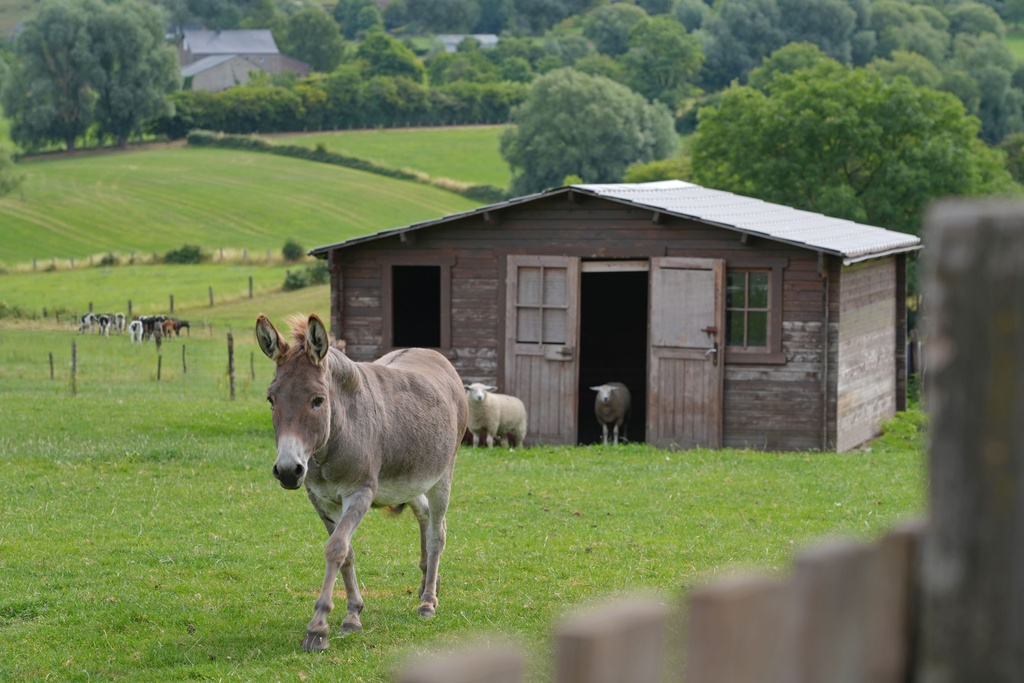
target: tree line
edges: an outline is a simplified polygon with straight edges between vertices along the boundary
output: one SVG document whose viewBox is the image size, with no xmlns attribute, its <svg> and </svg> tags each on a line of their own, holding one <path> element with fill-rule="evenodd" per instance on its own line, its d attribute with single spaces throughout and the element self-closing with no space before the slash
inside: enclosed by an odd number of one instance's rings
<svg viewBox="0 0 1024 683">
<path fill-rule="evenodd" d="M 173 50 L 162 41 L 156 9 L 137 0 L 46 2 L 18 37 L 0 82 L 12 138 L 25 149 L 63 142 L 69 149 L 85 134 L 122 143 L 143 132 L 177 138 L 196 128 L 242 133 L 390 126 L 509 122 L 500 147 L 513 172 L 511 194 L 531 193 L 570 180 L 609 182 L 675 177 L 890 228 L 915 231 L 925 203 L 942 194 L 972 195 L 1016 192 L 1024 165 L 1024 70 L 1004 45 L 1005 21 L 1018 22 L 1024 2 L 916 4 L 895 0 L 662 0 L 611 3 L 591 0 L 340 0 L 330 12 L 315 4 L 280 5 L 268 0 L 161 0 L 157 3 L 174 23 L 201 23 L 211 28 L 270 28 L 283 51 L 314 67 L 308 78 L 276 74 L 215 94 L 178 89 Z M 454 53 L 412 36 L 468 32 L 502 33 L 496 48 L 485 49 L 468 37 Z M 681 153 L 678 133 L 694 133 Z"/>
</svg>

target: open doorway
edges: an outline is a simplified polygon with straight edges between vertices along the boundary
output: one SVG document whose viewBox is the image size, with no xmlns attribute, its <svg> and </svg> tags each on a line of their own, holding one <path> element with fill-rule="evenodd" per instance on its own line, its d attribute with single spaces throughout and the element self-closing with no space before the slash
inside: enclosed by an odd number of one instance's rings
<svg viewBox="0 0 1024 683">
<path fill-rule="evenodd" d="M 649 288 L 646 262 L 596 262 L 591 266 L 585 262 L 581 276 L 579 347 L 578 442 L 584 444 L 600 443 L 602 431 L 594 412 L 595 393 L 589 387 L 613 381 L 623 382 L 629 389 L 632 397 L 630 414 L 625 429 L 628 441 L 645 442 L 646 410 Z"/>
</svg>

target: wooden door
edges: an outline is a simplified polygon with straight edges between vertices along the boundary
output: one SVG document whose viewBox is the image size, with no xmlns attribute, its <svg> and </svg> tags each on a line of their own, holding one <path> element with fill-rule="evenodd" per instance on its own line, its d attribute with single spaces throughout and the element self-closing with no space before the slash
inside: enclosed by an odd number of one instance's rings
<svg viewBox="0 0 1024 683">
<path fill-rule="evenodd" d="M 658 446 L 683 448 L 704 447 L 718 448 L 722 443 L 722 400 L 724 369 L 722 342 L 724 338 L 724 261 L 717 259 L 680 258 L 665 257 L 652 259 L 651 268 L 649 381 L 648 385 L 647 442 Z"/>
<path fill-rule="evenodd" d="M 517 396 L 523 400 L 528 412 L 527 443 L 534 443 L 572 444 L 576 441 L 578 356 L 577 349 L 578 334 L 580 266 L 578 258 L 568 257 L 509 255 L 507 263 L 506 301 L 506 383 L 503 391 Z"/>
</svg>

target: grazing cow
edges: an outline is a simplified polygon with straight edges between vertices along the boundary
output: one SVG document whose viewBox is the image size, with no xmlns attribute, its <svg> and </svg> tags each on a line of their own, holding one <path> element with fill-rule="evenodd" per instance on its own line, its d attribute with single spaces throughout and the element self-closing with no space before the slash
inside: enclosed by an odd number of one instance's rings
<svg viewBox="0 0 1024 683">
<path fill-rule="evenodd" d="M 112 314 L 100 314 L 95 317 L 99 328 L 99 333 L 104 336 L 109 336 L 110 327 L 111 327 L 114 321 Z"/>
<path fill-rule="evenodd" d="M 176 324 L 174 319 L 164 319 L 160 325 L 161 327 L 162 335 L 165 337 L 170 337 L 176 330 Z"/>
<path fill-rule="evenodd" d="M 139 320 L 133 320 L 128 327 L 129 334 L 131 343 L 141 343 L 143 339 L 143 323 Z"/>
<path fill-rule="evenodd" d="M 80 333 L 84 333 L 87 329 L 91 333 L 93 332 L 93 328 L 96 321 L 94 314 L 90 312 L 82 316 L 80 320 Z"/>
<path fill-rule="evenodd" d="M 182 328 L 189 330 L 189 337 L 190 335 L 190 326 L 189 321 L 185 320 L 179 320 L 175 319 L 175 334 L 180 336 L 180 332 Z"/>
<path fill-rule="evenodd" d="M 119 335 L 124 333 L 126 324 L 126 316 L 122 313 L 117 313 L 114 317 L 116 330 Z"/>
</svg>

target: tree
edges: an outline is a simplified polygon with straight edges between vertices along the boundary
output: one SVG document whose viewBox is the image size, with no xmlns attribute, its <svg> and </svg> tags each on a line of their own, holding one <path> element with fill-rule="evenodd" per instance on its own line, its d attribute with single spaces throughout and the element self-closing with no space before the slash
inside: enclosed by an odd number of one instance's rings
<svg viewBox="0 0 1024 683">
<path fill-rule="evenodd" d="M 620 181 L 626 168 L 634 162 L 645 162 L 673 156 L 679 145 L 670 113 L 662 104 L 652 105 L 627 87 L 602 77 L 585 75 L 570 68 L 562 68 L 542 76 L 535 81 L 522 105 L 514 109 L 512 115 L 513 126 L 507 129 L 501 139 L 501 153 L 513 171 L 512 190 L 513 194 L 525 194 L 560 185 L 568 175 L 575 175 L 590 183 Z"/>
<path fill-rule="evenodd" d="M 922 5 L 912 5 L 899 0 L 879 0 L 872 5 L 871 14 L 871 29 L 875 31 L 878 40 L 875 56 L 887 58 L 896 50 L 916 52 L 937 63 L 941 63 L 947 53 L 950 40 L 948 20 L 940 13 L 933 8 Z"/>
<path fill-rule="evenodd" d="M 852 39 L 857 27 L 857 13 L 846 0 L 777 0 L 780 12 L 780 24 L 784 31 L 786 43 L 805 41 L 819 46 L 827 55 L 844 63 L 850 63 L 853 54 Z"/>
<path fill-rule="evenodd" d="M 5 81 L 2 97 L 4 110 L 11 123 L 11 138 L 25 149 L 37 149 L 49 143 L 63 143 L 69 151 L 74 150 L 76 139 L 87 131 L 93 120 L 93 110 L 97 95 L 92 85 L 96 62 L 92 52 L 92 39 L 88 29 L 89 15 L 103 11 L 98 3 L 90 0 L 74 4 L 48 0 L 31 19 L 26 22 L 15 43 L 16 64 Z"/>
<path fill-rule="evenodd" d="M 352 40 L 356 39 L 360 31 L 366 31 L 368 27 L 362 24 L 366 21 L 364 11 L 368 8 L 376 9 L 379 17 L 380 9 L 376 0 L 339 0 L 334 7 L 333 15 L 345 38 Z"/>
<path fill-rule="evenodd" d="M 703 60 L 703 56 L 698 39 L 687 32 L 683 26 L 674 19 L 665 14 L 639 21 L 630 31 L 630 49 L 622 58 L 628 84 L 636 91 L 651 100 L 657 99 L 674 108 L 681 99 L 695 90 L 695 85 Z"/>
<path fill-rule="evenodd" d="M 1000 155 L 978 139 L 979 123 L 953 95 L 917 86 L 901 76 L 890 82 L 873 69 L 845 67 L 833 60 L 824 60 L 807 69 L 776 73 L 765 93 L 747 86 L 734 85 L 723 93 L 719 106 L 703 109 L 693 145 L 692 167 L 698 183 L 822 213 L 911 233 L 917 233 L 924 207 L 935 198 L 945 196 L 982 195 L 1012 191 L 1014 186 Z"/>
<path fill-rule="evenodd" d="M 164 42 L 164 29 L 156 10 L 152 5 L 134 0 L 125 0 L 115 5 L 99 5 L 102 9 L 89 17 L 88 30 L 92 38 L 92 57 L 98 62 L 91 78 L 97 96 L 95 114 L 100 134 L 113 137 L 121 148 L 126 147 L 130 136 L 140 132 L 144 121 L 163 115 L 170 110 L 166 97 L 180 87 L 180 77 L 177 57 L 173 48 Z"/>
<path fill-rule="evenodd" d="M 371 33 L 359 46 L 356 53 L 356 58 L 363 63 L 365 75 L 369 77 L 376 76 L 398 76 L 408 78 L 418 83 L 424 82 L 425 68 L 412 51 L 397 40 L 384 33 Z"/>
<path fill-rule="evenodd" d="M 760 63 L 762 59 L 786 43 L 785 33 L 780 26 L 780 13 L 776 0 L 725 0 L 714 14 L 705 21 L 701 36 L 702 50 L 705 56 L 705 66 L 701 76 L 707 90 L 717 90 L 725 87 L 735 79 L 745 79 L 749 71 Z"/>
<path fill-rule="evenodd" d="M 468 33 L 476 24 L 480 15 L 480 9 L 475 0 L 405 0 L 408 20 L 426 32 L 441 33 Z"/>
<path fill-rule="evenodd" d="M 623 54 L 629 49 L 630 31 L 639 22 L 647 18 L 647 13 L 641 8 L 634 5 L 622 4 L 610 4 L 601 6 L 587 14 L 584 20 L 583 31 L 584 36 L 593 42 L 597 51 L 602 54 L 614 57 Z"/>
<path fill-rule="evenodd" d="M 341 62 L 344 55 L 344 42 L 337 23 L 320 5 L 310 5 L 298 11 L 288 19 L 287 30 L 286 53 L 308 64 L 312 70 L 327 73 L 333 71 Z"/>
</svg>

